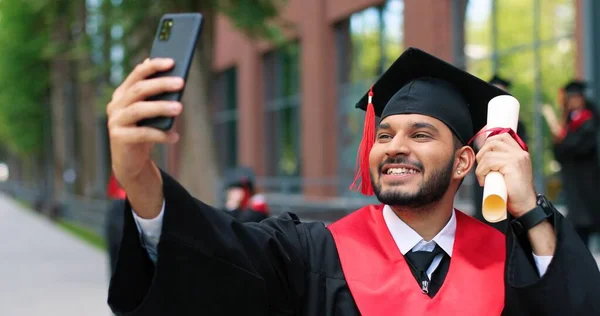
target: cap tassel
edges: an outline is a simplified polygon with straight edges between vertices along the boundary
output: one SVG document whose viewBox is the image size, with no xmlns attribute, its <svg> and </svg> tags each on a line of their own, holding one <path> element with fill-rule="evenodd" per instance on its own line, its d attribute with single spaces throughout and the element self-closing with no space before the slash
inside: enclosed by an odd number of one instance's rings
<svg viewBox="0 0 600 316">
<path fill-rule="evenodd" d="M 374 195 L 369 169 L 369 155 L 372 147 L 373 147 L 375 139 L 375 114 L 374 107 L 372 103 L 373 93 L 373 87 L 371 87 L 368 94 L 368 104 L 364 123 L 363 136 L 358 149 L 355 174 L 355 177 L 350 189 L 354 191 L 359 191 L 363 194 L 369 196 Z M 360 188 L 358 184 L 360 178 Z"/>
</svg>

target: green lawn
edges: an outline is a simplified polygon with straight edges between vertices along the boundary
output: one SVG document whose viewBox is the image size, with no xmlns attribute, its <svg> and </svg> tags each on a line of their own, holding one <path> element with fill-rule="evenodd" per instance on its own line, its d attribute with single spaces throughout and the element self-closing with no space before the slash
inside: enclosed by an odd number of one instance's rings
<svg viewBox="0 0 600 316">
<path fill-rule="evenodd" d="M 59 227 L 61 227 L 65 230 L 71 233 L 77 237 L 87 242 L 93 246 L 101 250 L 106 250 L 107 247 L 104 238 L 86 227 L 76 223 L 62 219 L 60 219 L 57 223 Z"/>
</svg>

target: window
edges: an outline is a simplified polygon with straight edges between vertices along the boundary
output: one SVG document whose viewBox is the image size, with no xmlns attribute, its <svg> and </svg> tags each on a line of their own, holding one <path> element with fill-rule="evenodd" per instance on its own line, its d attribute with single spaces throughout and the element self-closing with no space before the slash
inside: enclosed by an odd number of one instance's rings
<svg viewBox="0 0 600 316">
<path fill-rule="evenodd" d="M 353 182 L 357 149 L 361 140 L 364 121 L 364 112 L 355 109 L 354 105 L 383 72 L 397 59 L 403 50 L 403 26 L 404 2 L 400 0 L 389 0 L 383 5 L 369 8 L 351 15 L 348 19 L 337 24 L 335 29 L 337 62 L 338 106 L 340 132 L 338 148 L 340 185 L 338 191 L 342 195 L 355 195 L 347 188 Z"/>
<path fill-rule="evenodd" d="M 511 92 L 521 103 L 520 119 L 524 123 L 528 136 L 527 140 L 531 152 L 536 180 L 536 188 L 542 192 L 546 191 L 545 177 L 556 178 L 550 141 L 551 137 L 541 116 L 536 114 L 543 103 L 556 104 L 557 90 L 575 75 L 575 41 L 574 37 L 575 19 L 575 0 L 480 0 L 468 2 L 465 27 L 466 33 L 465 53 L 467 60 L 467 69 L 472 73 L 484 79 L 489 79 L 495 72 L 512 80 Z"/>
<path fill-rule="evenodd" d="M 299 45 L 296 41 L 264 55 L 264 67 L 266 127 L 267 159 L 267 171 L 269 177 L 300 177 L 301 164 L 300 147 L 300 97 L 299 84 L 300 76 Z"/>
<path fill-rule="evenodd" d="M 235 68 L 230 68 L 217 75 L 215 83 L 215 105 L 213 115 L 213 120 L 218 159 L 221 171 L 237 167 L 237 126 L 238 122 L 237 101 L 237 73 Z"/>
</svg>

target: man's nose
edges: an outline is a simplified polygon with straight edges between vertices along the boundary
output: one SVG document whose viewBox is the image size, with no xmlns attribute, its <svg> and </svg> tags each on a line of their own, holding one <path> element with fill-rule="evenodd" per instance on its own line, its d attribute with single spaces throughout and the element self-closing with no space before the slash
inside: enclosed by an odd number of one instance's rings
<svg viewBox="0 0 600 316">
<path fill-rule="evenodd" d="M 395 157 L 401 155 L 406 155 L 406 156 L 410 155 L 410 148 L 407 143 L 407 141 L 404 137 L 400 135 L 396 135 L 386 146 L 385 152 L 388 157 Z"/>
</svg>

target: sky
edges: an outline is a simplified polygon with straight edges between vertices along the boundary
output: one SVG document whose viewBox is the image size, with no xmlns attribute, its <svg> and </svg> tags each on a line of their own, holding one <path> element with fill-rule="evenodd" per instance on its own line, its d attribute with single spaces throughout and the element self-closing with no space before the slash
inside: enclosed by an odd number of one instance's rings
<svg viewBox="0 0 600 316">
<path fill-rule="evenodd" d="M 492 0 L 469 0 L 467 7 L 467 20 L 474 22 L 482 22 L 489 18 L 491 12 Z"/>
</svg>

